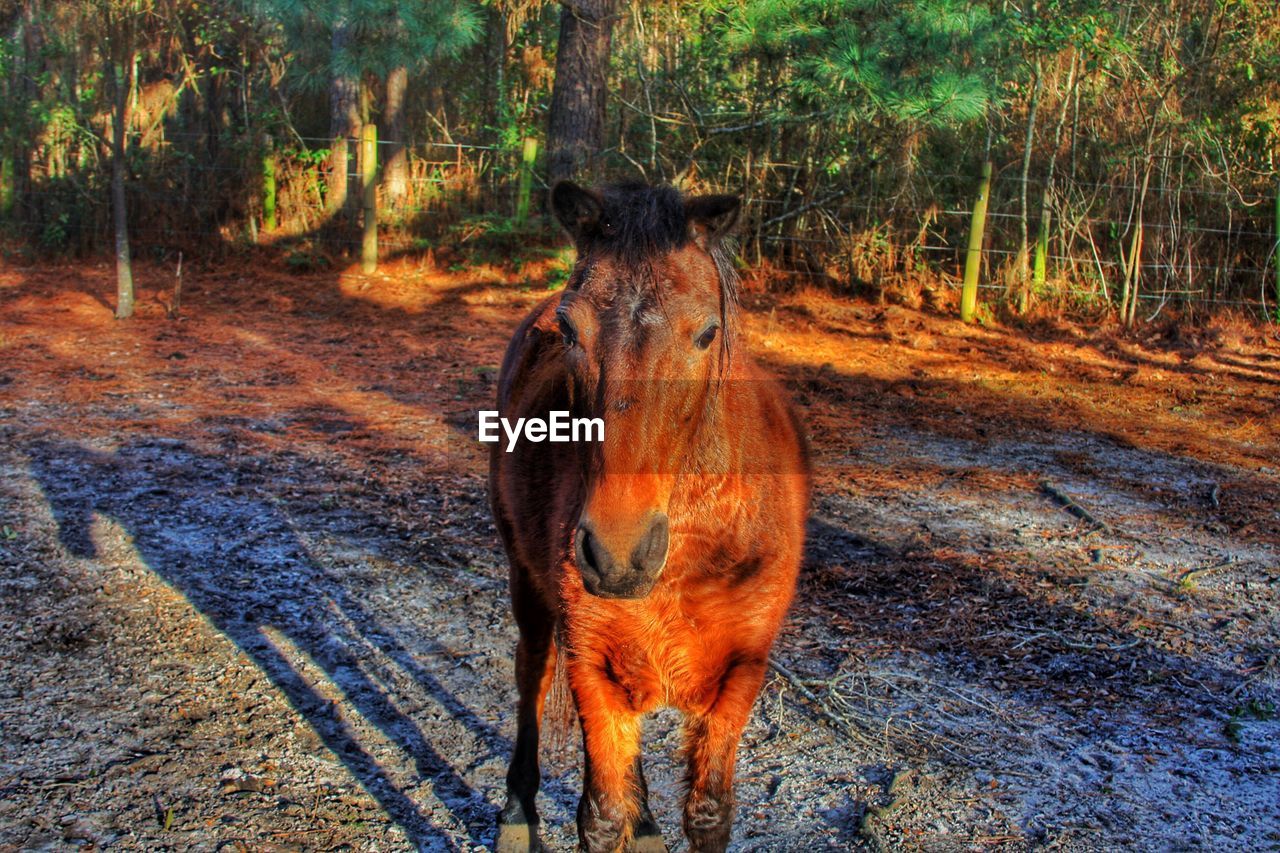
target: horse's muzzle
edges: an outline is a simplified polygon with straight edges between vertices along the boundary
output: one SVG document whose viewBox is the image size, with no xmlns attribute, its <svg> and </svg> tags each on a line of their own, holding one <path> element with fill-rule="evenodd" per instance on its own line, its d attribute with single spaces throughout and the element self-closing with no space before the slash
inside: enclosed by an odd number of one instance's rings
<svg viewBox="0 0 1280 853">
<path fill-rule="evenodd" d="M 634 543 L 626 560 L 618 560 L 598 535 L 590 521 L 584 518 L 579 524 L 575 536 L 575 556 L 587 593 L 608 598 L 640 598 L 648 594 L 665 564 L 669 547 L 669 519 L 665 513 L 653 513 L 644 534 Z"/>
</svg>

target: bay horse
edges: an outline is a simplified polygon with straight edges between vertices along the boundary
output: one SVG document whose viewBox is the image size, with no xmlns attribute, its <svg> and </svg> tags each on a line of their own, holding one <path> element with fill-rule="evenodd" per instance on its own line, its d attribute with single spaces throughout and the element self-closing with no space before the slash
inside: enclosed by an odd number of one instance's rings
<svg viewBox="0 0 1280 853">
<path fill-rule="evenodd" d="M 503 418 L 546 417 L 555 410 L 604 420 L 603 441 L 577 444 L 519 441 L 510 452 L 502 442 L 491 446 L 489 500 L 509 560 L 512 609 L 520 633 L 516 651 L 517 737 L 507 777 L 507 801 L 499 816 L 498 850 L 506 852 L 538 850 L 539 730 L 545 699 L 559 660 L 580 719 L 585 755 L 584 790 L 576 813 L 580 846 L 589 851 L 666 849 L 649 806 L 640 756 L 641 718 L 661 705 L 683 711 L 687 766 L 683 826 L 692 850 L 719 851 L 727 847 L 734 805 L 733 776 L 738 743 L 766 674 L 770 651 L 792 598 L 801 557 L 810 490 L 807 447 L 798 419 L 779 386 L 740 349 L 735 271 L 724 239 L 738 217 L 739 199 L 723 195 L 684 197 L 673 188 L 624 183 L 594 190 L 561 181 L 550 192 L 551 209 L 576 244 L 577 261 L 564 290 L 543 300 L 517 327 L 498 376 L 498 410 Z"/>
</svg>

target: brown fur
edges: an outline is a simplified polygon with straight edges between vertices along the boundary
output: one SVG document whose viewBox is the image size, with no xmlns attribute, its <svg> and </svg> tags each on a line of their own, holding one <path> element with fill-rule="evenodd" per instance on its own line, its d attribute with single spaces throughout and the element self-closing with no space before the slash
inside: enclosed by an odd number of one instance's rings
<svg viewBox="0 0 1280 853">
<path fill-rule="evenodd" d="M 578 242 L 579 263 L 566 290 L 543 300 L 516 330 L 499 379 L 499 410 L 505 418 L 542 416 L 555 408 L 605 418 L 605 441 L 598 446 L 521 442 L 511 454 L 494 444 L 489 474 L 493 512 L 510 560 L 512 604 L 521 635 L 517 658 L 521 729 L 509 779 L 511 799 L 500 822 L 535 824 L 537 726 L 559 643 L 582 728 L 588 768 L 578 831 L 584 849 L 617 849 L 639 835 L 656 835 L 645 801 L 639 751 L 641 717 L 660 706 L 674 706 L 686 714 L 688 785 L 684 825 L 693 849 L 723 849 L 729 838 L 736 747 L 766 673 L 768 656 L 793 594 L 801 554 L 809 494 L 808 458 L 798 421 L 779 387 L 738 348 L 731 275 L 720 244 L 725 215 L 736 213 L 736 201 L 718 197 L 683 200 L 669 190 L 629 187 L 596 193 L 560 185 L 552 193 L 557 212 Z M 608 598 L 588 593 L 574 553 L 575 530 L 585 518 L 610 553 L 627 554 L 658 512 L 670 518 L 666 563 L 642 597 Z M 705 327 L 718 321 L 720 344 L 703 350 L 693 343 Z"/>
</svg>

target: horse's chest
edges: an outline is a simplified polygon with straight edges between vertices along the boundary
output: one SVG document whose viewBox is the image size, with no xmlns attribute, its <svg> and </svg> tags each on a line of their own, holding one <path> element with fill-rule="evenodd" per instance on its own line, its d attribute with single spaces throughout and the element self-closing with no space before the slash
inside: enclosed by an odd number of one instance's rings
<svg viewBox="0 0 1280 853">
<path fill-rule="evenodd" d="M 714 699 L 729 652 L 727 640 L 694 617 L 681 615 L 647 620 L 638 620 L 617 632 L 604 657 L 604 674 L 618 689 L 625 702 L 633 711 L 644 712 L 663 706 L 673 706 L 689 712 L 700 712 Z"/>
</svg>

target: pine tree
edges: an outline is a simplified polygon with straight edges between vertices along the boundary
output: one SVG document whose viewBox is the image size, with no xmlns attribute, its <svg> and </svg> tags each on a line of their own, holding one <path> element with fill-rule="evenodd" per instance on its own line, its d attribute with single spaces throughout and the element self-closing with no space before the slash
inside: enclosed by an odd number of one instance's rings
<svg viewBox="0 0 1280 853">
<path fill-rule="evenodd" d="M 389 172 L 398 192 L 407 170 L 402 147 L 404 131 L 404 94 L 410 72 L 425 72 L 434 63 L 456 56 L 482 35 L 482 17 L 474 4 L 465 0 L 269 0 L 255 0 L 252 4 L 261 16 L 276 17 L 284 24 L 287 43 L 309 60 L 309 67 L 323 69 L 323 83 L 329 88 L 331 149 L 328 212 L 331 217 L 343 210 L 353 195 L 347 192 L 348 140 L 356 136 L 374 108 L 371 80 L 386 80 L 386 116 L 391 124 Z M 317 57 L 315 47 L 321 40 L 330 47 L 327 56 Z M 316 74 L 303 73 L 302 82 L 321 83 Z"/>
<path fill-rule="evenodd" d="M 604 146 L 605 115 L 613 28 L 618 7 L 617 0 L 563 0 L 557 49 L 555 75 L 548 129 L 548 185 L 590 169 L 594 158 Z"/>
</svg>

